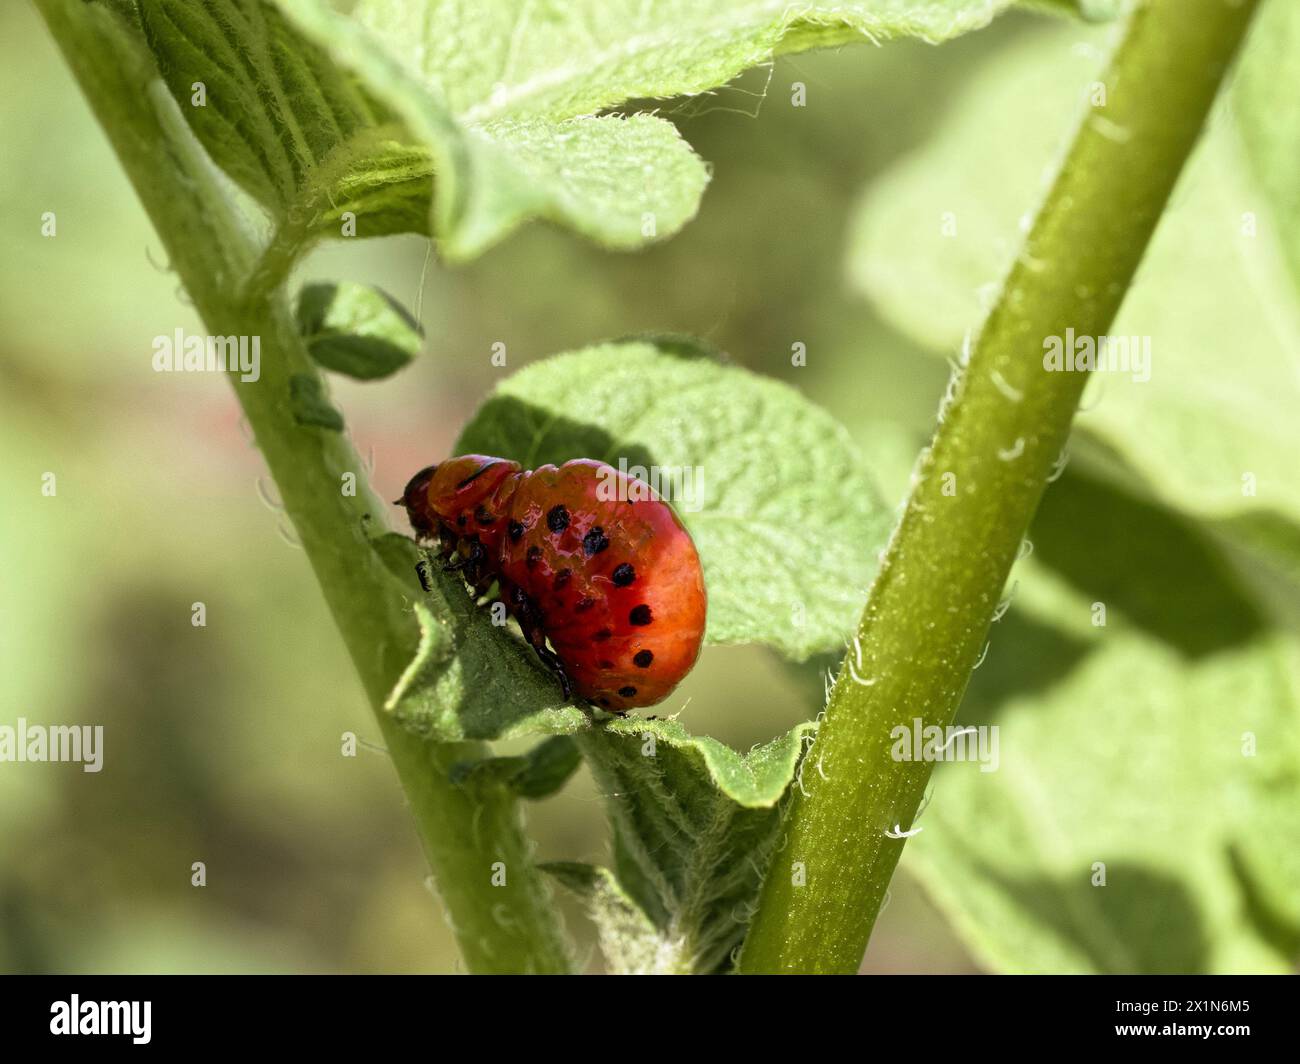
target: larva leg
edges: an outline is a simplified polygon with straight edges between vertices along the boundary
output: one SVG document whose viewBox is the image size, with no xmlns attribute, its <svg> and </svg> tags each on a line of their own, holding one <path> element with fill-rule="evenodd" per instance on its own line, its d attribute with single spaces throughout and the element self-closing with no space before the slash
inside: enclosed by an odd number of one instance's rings
<svg viewBox="0 0 1300 1064">
<path fill-rule="evenodd" d="M 572 701 L 572 691 L 570 682 L 562 662 L 556 654 L 543 643 L 540 645 L 532 644 L 539 657 L 546 666 L 551 669 L 559 681 L 566 701 Z"/>
<path fill-rule="evenodd" d="M 566 701 L 572 700 L 572 688 L 562 661 L 546 644 L 541 615 L 532 601 L 520 587 L 512 585 L 507 594 L 507 600 L 526 640 L 533 647 L 539 658 L 556 676 L 559 681 Z"/>
<path fill-rule="evenodd" d="M 425 594 L 430 594 L 433 592 L 431 571 L 428 560 L 423 558 L 415 565 L 415 570 Z"/>
</svg>

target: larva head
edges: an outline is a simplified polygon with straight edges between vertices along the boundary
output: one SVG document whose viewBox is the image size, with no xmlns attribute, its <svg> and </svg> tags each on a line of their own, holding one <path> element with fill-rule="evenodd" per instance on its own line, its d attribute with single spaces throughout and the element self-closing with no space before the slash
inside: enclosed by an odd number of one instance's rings
<svg viewBox="0 0 1300 1064">
<path fill-rule="evenodd" d="M 399 504 L 406 508 L 412 527 L 421 535 L 431 535 L 442 525 L 463 532 L 464 519 L 475 514 L 497 491 L 504 481 L 520 472 L 521 468 L 516 462 L 480 455 L 466 455 L 452 458 L 420 471 L 408 483 Z"/>
</svg>

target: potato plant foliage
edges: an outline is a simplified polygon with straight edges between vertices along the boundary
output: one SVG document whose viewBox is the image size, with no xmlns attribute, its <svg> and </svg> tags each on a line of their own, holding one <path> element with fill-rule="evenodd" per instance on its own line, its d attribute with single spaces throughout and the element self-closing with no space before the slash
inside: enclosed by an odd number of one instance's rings
<svg viewBox="0 0 1300 1064">
<path fill-rule="evenodd" d="M 427 341 L 409 308 L 347 277 L 301 285 L 294 270 L 321 241 L 421 233 L 445 263 L 466 263 L 535 219 L 627 253 L 672 237 L 699 212 L 711 172 L 658 102 L 707 93 L 786 54 L 857 43 L 862 63 L 900 37 L 942 45 L 1021 5 L 1042 15 L 970 82 L 936 131 L 863 190 L 848 242 L 845 279 L 900 331 L 941 357 L 955 357 L 1020 249 L 1019 222 L 1062 143 L 1124 5 L 1103 0 L 841 0 L 575 0 L 536 4 L 513 0 L 38 0 L 169 246 L 194 249 L 185 278 L 215 332 L 267 332 L 271 369 L 245 407 L 281 481 L 353 468 L 345 417 L 324 374 L 382 382 L 418 358 Z M 943 770 L 907 862 L 979 961 L 999 971 L 1118 972 L 1288 970 L 1300 945 L 1300 736 L 1300 503 L 1294 394 L 1271 389 L 1271 368 L 1293 354 L 1300 216 L 1300 125 L 1274 114 L 1279 83 L 1300 92 L 1300 18 L 1274 0 L 1229 99 L 1238 121 L 1216 124 L 1189 168 L 1186 192 L 1169 213 L 1115 331 L 1153 336 L 1165 366 L 1149 389 L 1121 386 L 1074 434 L 1075 465 L 1049 492 L 1015 576 L 1020 587 L 965 701 L 962 719 L 1003 729 L 998 772 Z M 290 509 L 382 719 L 417 752 L 397 765 L 407 791 L 454 796 L 417 814 L 450 914 L 466 941 L 491 921 L 496 900 L 465 884 L 464 838 L 485 829 L 528 865 L 514 804 L 552 797 L 585 759 L 608 802 L 612 839 L 602 867 L 567 860 L 521 870 L 510 931 L 521 946 L 470 957 L 476 968 L 557 970 L 573 960 L 542 923 L 548 883 L 583 899 L 611 971 L 709 973 L 733 970 L 785 812 L 805 773 L 852 772 L 819 759 L 818 712 L 744 754 L 669 720 L 606 720 L 566 701 L 517 636 L 471 599 L 456 574 L 435 572 L 427 590 L 413 578 L 421 548 L 380 524 L 366 498 L 318 508 L 292 500 Z M 695 339 L 666 334 L 617 338 L 538 360 L 504 377 L 460 431 L 455 450 L 538 464 L 590 457 L 626 467 L 703 470 L 701 505 L 678 508 L 703 562 L 709 597 L 708 644 L 759 644 L 807 675 L 829 665 L 840 683 L 865 683 L 850 646 L 890 537 L 905 465 L 866 458 L 841 425 L 789 385 L 752 373 Z M 1244 201 L 1267 219 L 1261 242 L 1224 247 Z M 1120 549 L 1154 527 L 1174 546 L 1153 557 Z M 153 195 L 146 157 L 191 197 Z M 529 752 L 499 757 L 485 743 L 525 738 Z M 922 441 L 891 443 L 867 453 L 916 455 Z M 1238 353 L 1229 385 L 1216 374 L 1226 345 Z M 1110 619 L 1099 628 L 1088 611 L 1104 598 Z M 955 239 L 940 230 L 941 210 L 958 219 Z M 1258 492 L 1239 491 L 1243 472 L 1258 477 Z"/>
</svg>

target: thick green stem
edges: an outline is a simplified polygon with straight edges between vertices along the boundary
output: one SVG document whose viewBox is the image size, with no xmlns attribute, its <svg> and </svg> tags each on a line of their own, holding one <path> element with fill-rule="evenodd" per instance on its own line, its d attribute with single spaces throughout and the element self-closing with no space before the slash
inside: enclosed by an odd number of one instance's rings
<svg viewBox="0 0 1300 1064">
<path fill-rule="evenodd" d="M 109 10 L 80 0 L 36 0 L 39 8 L 120 158 L 204 322 L 214 335 L 257 336 L 261 344 L 261 375 L 256 382 L 230 378 L 360 676 L 413 813 L 444 904 L 469 969 L 481 972 L 568 971 L 569 957 L 547 885 L 533 863 L 515 802 L 504 793 L 475 798 L 448 780 L 448 768 L 457 761 L 485 755 L 479 744 L 436 744 L 419 739 L 395 724 L 382 708 L 385 698 L 415 650 L 417 627 L 408 605 L 415 592 L 391 575 L 369 541 L 384 530 L 386 506 L 369 489 L 359 457 L 344 434 L 297 424 L 293 416 L 288 381 L 297 374 L 319 379 L 298 335 L 282 289 L 250 299 L 244 285 L 261 250 L 156 74 L 147 53 Z M 345 473 L 355 478 L 355 494 L 344 493 Z M 505 884 L 494 886 L 494 873 L 504 866 Z"/>
<path fill-rule="evenodd" d="M 804 791 L 794 794 L 785 839 L 770 868 L 739 966 L 746 972 L 855 972 L 903 847 L 899 832 L 910 828 L 931 773 L 929 762 L 892 760 L 892 730 L 920 718 L 925 726 L 950 724 L 986 641 L 993 612 L 1054 465 L 1062 453 L 1087 375 L 1080 372 L 1048 372 L 1043 363 L 1049 337 L 1104 335 L 1111 324 L 1256 6 L 1255 0 L 1150 0 L 1135 11 L 1104 78 L 1105 103 L 1094 102 L 955 385 L 868 598 L 856 646 L 834 686 L 817 742 L 808 756 L 820 771 L 804 771 Z"/>
</svg>

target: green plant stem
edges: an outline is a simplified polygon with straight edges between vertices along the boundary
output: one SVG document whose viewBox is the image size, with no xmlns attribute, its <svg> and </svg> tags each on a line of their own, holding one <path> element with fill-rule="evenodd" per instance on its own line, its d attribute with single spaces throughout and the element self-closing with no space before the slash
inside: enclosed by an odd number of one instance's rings
<svg viewBox="0 0 1300 1064">
<path fill-rule="evenodd" d="M 207 327 L 215 334 L 261 337 L 261 378 L 254 383 L 230 378 L 360 676 L 413 814 L 442 899 L 469 969 L 480 972 L 567 972 L 569 955 L 548 888 L 533 862 L 516 803 L 504 792 L 476 798 L 449 782 L 448 770 L 453 763 L 486 754 L 479 744 L 431 744 L 402 729 L 382 710 L 384 700 L 414 652 L 418 632 L 408 604 L 415 591 L 393 578 L 369 542 L 383 531 L 386 508 L 366 484 L 363 464 L 344 434 L 298 425 L 291 413 L 289 380 L 294 374 L 319 378 L 296 331 L 283 289 L 250 300 L 243 286 L 261 249 L 157 76 L 148 54 L 110 11 L 83 0 L 36 0 L 38 7 L 109 138 Z M 492 885 L 495 863 L 505 865 L 505 886 Z M 342 491 L 347 472 L 355 475 L 356 495 Z"/>
<path fill-rule="evenodd" d="M 770 867 L 740 962 L 744 973 L 855 972 L 906 840 L 885 834 L 910 829 L 932 771 L 929 762 L 893 760 L 894 728 L 950 724 L 987 640 L 991 619 L 1043 491 L 1063 451 L 1087 376 L 1081 372 L 1046 372 L 1043 362 L 1046 337 L 1104 335 L 1110 326 L 1256 6 L 1255 0 L 1151 0 L 1135 10 L 1104 78 L 1106 104 L 1090 108 L 940 419 L 864 609 L 856 642 L 834 687 L 799 790 L 793 794 L 784 841 Z"/>
<path fill-rule="evenodd" d="M 307 220 L 309 212 L 303 208 L 296 216 L 283 222 L 272 235 L 244 282 L 242 297 L 247 302 L 256 302 L 263 293 L 276 290 L 285 283 L 308 243 L 310 226 Z"/>
</svg>

